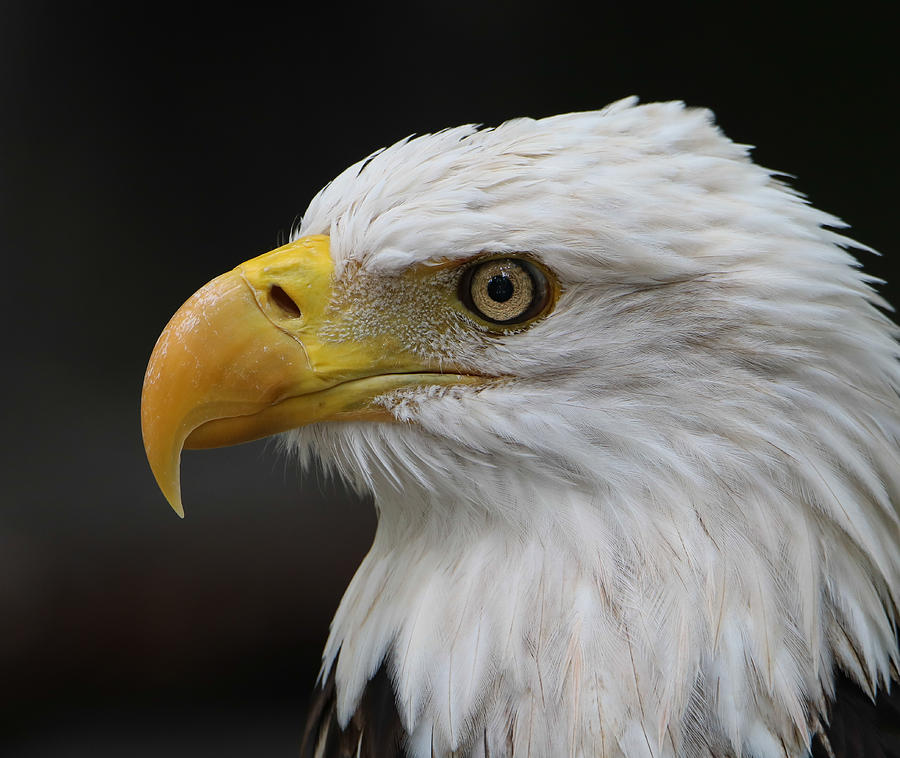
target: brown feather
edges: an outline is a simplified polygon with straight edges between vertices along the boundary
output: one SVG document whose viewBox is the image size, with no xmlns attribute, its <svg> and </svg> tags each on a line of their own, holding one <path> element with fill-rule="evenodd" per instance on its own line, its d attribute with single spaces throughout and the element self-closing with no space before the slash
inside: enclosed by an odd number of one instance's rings
<svg viewBox="0 0 900 758">
<path fill-rule="evenodd" d="M 894 687 L 892 692 L 881 692 L 874 703 L 856 684 L 844 675 L 839 675 L 836 682 L 835 698 L 824 736 L 817 735 L 812 745 L 812 758 L 900 758 L 900 688 Z"/>
<path fill-rule="evenodd" d="M 324 684 L 316 690 L 309 712 L 300 751 L 301 758 L 386 758 L 403 758 L 405 752 L 403 748 L 407 735 L 401 723 L 397 709 L 394 689 L 383 665 L 367 684 L 356 711 L 345 728 L 341 729 L 337 719 L 337 705 L 333 670 Z"/>
</svg>

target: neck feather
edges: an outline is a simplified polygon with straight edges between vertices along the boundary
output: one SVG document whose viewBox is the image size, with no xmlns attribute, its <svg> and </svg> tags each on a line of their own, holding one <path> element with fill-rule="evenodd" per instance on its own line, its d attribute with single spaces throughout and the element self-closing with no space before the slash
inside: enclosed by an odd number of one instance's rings
<svg viewBox="0 0 900 758">
<path fill-rule="evenodd" d="M 864 615 L 873 620 L 866 639 L 870 649 L 889 649 L 872 614 L 884 613 L 878 593 L 848 550 L 835 551 L 830 560 L 843 563 L 844 583 L 825 580 L 823 546 L 835 537 L 822 531 L 805 505 L 786 499 L 779 524 L 770 524 L 762 541 L 757 530 L 709 515 L 719 504 L 692 502 L 669 489 L 665 501 L 650 494 L 566 491 L 531 481 L 529 529 L 521 521 L 471 514 L 452 525 L 446 520 L 446 498 L 438 492 L 443 508 L 429 507 L 427 490 L 412 486 L 376 502 L 381 516 L 375 542 L 350 585 L 333 622 L 322 671 L 335 668 L 339 719 L 347 723 L 370 677 L 386 662 L 395 688 L 401 720 L 410 736 L 410 756 L 490 754 L 631 756 L 748 755 L 801 755 L 825 708 L 832 684 L 834 658 L 860 654 L 860 636 L 848 618 Z M 887 653 L 865 657 L 874 686 L 887 675 Z M 742 510 L 751 515 L 759 492 L 740 494 Z"/>
</svg>

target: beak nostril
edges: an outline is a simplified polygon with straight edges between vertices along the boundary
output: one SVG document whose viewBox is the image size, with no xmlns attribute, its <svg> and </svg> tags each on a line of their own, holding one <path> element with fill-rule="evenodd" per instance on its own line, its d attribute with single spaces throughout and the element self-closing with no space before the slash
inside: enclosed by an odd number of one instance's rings
<svg viewBox="0 0 900 758">
<path fill-rule="evenodd" d="M 278 285 L 273 285 L 270 290 L 270 300 L 274 303 L 291 318 L 300 318 L 302 314 L 300 309 L 291 297 Z"/>
</svg>

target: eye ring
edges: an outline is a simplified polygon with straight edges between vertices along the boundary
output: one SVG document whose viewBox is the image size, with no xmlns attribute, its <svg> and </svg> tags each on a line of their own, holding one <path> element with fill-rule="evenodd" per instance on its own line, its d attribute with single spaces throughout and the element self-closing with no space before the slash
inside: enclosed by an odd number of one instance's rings
<svg viewBox="0 0 900 758">
<path fill-rule="evenodd" d="M 493 258 L 475 263 L 467 268 L 460 279 L 459 296 L 463 304 L 481 319 L 491 324 L 506 326 L 522 324 L 540 315 L 550 302 L 550 288 L 545 275 L 539 267 L 527 260 L 519 258 Z"/>
</svg>

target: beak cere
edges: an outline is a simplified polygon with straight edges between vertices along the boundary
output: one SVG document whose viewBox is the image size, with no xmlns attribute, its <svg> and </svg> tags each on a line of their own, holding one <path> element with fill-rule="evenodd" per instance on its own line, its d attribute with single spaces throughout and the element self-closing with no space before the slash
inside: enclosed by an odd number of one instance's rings
<svg viewBox="0 0 900 758">
<path fill-rule="evenodd" d="M 161 491 L 178 514 L 183 516 L 180 489 L 180 457 L 182 448 L 210 448 L 246 442 L 314 422 L 330 420 L 393 420 L 393 416 L 372 401 L 382 394 L 405 386 L 427 384 L 472 384 L 480 378 L 436 372 L 386 334 L 363 341 L 328 341 L 320 338 L 320 327 L 327 319 L 340 321 L 341 314 L 328 312 L 332 301 L 333 265 L 327 236 L 304 237 L 245 263 L 204 285 L 176 312 L 156 343 L 145 375 L 141 406 L 143 439 L 147 457 Z"/>
</svg>

